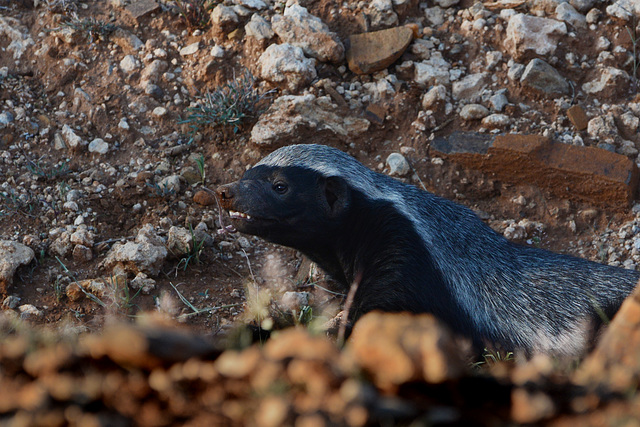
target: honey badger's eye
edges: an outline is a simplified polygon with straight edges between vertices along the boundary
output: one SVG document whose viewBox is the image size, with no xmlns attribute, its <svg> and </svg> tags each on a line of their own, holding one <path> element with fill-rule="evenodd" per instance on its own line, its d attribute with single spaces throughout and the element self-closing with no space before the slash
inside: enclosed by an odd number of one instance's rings
<svg viewBox="0 0 640 427">
<path fill-rule="evenodd" d="M 288 188 L 287 184 L 281 181 L 280 181 L 273 184 L 273 190 L 279 194 L 285 194 L 288 189 Z"/>
</svg>

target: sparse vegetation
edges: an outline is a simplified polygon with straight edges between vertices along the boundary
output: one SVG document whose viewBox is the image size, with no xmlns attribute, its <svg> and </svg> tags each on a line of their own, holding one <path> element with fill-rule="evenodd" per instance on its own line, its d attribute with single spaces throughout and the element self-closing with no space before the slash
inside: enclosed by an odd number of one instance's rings
<svg viewBox="0 0 640 427">
<path fill-rule="evenodd" d="M 190 125 L 195 131 L 204 127 L 232 127 L 234 134 L 239 131 L 245 120 L 258 117 L 263 110 L 265 101 L 270 98 L 273 91 L 269 91 L 262 93 L 255 87 L 255 79 L 249 71 L 245 70 L 242 76 L 235 78 L 212 92 L 206 93 L 198 102 L 196 106 L 187 108 L 188 115 L 182 122 Z"/>
<path fill-rule="evenodd" d="M 200 156 L 195 159 L 195 161 L 200 177 L 200 181 L 203 186 L 205 185 L 206 176 L 205 163 L 205 159 L 203 155 L 201 154 Z"/>
<path fill-rule="evenodd" d="M 472 368 L 478 368 L 484 365 L 493 365 L 497 363 L 502 362 L 515 361 L 514 353 L 510 351 L 506 351 L 502 353 L 498 350 L 494 350 L 485 348 L 481 360 L 472 364 Z"/>
<path fill-rule="evenodd" d="M 218 2 L 211 0 L 174 0 L 174 8 L 185 23 L 190 29 L 204 29 L 209 26 L 210 18 L 209 16 L 210 12 Z"/>
<path fill-rule="evenodd" d="M 9 187 L 6 191 L 0 192 L 0 217 L 19 213 L 30 216 L 34 216 L 34 212 L 39 202 L 33 198 L 29 193 L 21 194 L 17 194 L 13 188 Z"/>
<path fill-rule="evenodd" d="M 171 188 L 165 183 L 157 184 L 159 183 L 146 183 L 147 187 L 149 187 L 152 191 L 154 196 L 167 199 L 176 194 L 175 189 Z"/>
<path fill-rule="evenodd" d="M 198 240 L 195 235 L 194 230 L 190 224 L 189 228 L 191 235 L 192 240 L 192 244 L 188 252 L 183 255 L 180 260 L 176 268 L 176 272 L 182 265 L 184 272 L 191 263 L 200 264 L 200 256 L 202 252 L 204 247 L 205 239 Z"/>
<path fill-rule="evenodd" d="M 105 40 L 117 27 L 113 24 L 103 22 L 92 17 L 86 18 L 81 18 L 73 11 L 68 18 L 62 24 L 62 26 L 67 27 L 82 33 L 89 39 L 90 43 L 97 41 Z"/>
<path fill-rule="evenodd" d="M 65 175 L 69 173 L 69 168 L 66 159 L 53 166 L 46 165 L 39 160 L 35 161 L 28 159 L 26 167 L 32 174 L 45 180 L 52 180 Z"/>
</svg>

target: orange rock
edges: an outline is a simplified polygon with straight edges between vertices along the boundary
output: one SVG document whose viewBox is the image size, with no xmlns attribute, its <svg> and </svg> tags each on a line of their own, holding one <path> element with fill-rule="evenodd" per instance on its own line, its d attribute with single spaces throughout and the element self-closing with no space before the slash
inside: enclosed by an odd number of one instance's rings
<svg viewBox="0 0 640 427">
<path fill-rule="evenodd" d="M 583 108 L 579 105 L 574 105 L 567 110 L 567 115 L 569 119 L 576 129 L 580 131 L 586 129 L 588 125 L 588 118 Z"/>
<path fill-rule="evenodd" d="M 214 195 L 212 192 L 204 190 L 200 190 L 195 194 L 193 198 L 194 202 L 198 204 L 203 206 L 216 205 L 216 200 Z"/>
<path fill-rule="evenodd" d="M 414 28 L 407 26 L 403 26 L 367 33 L 353 35 L 349 37 L 350 46 L 346 54 L 347 59 L 350 70 L 357 74 L 368 74 L 385 69 L 395 62 L 405 51 L 413 39 L 414 35 Z"/>
</svg>

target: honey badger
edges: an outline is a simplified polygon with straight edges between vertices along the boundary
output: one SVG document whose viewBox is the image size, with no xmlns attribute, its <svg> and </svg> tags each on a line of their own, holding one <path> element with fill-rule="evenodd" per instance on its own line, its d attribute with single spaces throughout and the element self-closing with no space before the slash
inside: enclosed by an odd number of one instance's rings
<svg viewBox="0 0 640 427">
<path fill-rule="evenodd" d="M 352 321 L 371 310 L 423 312 L 432 313 L 456 332 L 471 339 L 479 349 L 487 340 L 510 350 L 520 349 L 529 354 L 578 355 L 590 342 L 590 332 L 602 322 L 603 314 L 611 318 L 640 278 L 640 272 L 609 266 L 510 242 L 485 224 L 468 208 L 371 170 L 340 150 L 321 145 L 291 145 L 274 151 L 246 172 L 240 180 L 216 189 L 222 208 L 228 211 L 233 231 L 259 236 L 271 242 L 297 249 L 315 262 L 347 290 L 357 276 L 359 284 L 349 316 Z"/>
</svg>

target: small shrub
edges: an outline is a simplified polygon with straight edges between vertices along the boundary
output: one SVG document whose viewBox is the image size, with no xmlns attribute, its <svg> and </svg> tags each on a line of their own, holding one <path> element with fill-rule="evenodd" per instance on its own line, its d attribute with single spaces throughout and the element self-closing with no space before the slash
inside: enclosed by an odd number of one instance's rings
<svg viewBox="0 0 640 427">
<path fill-rule="evenodd" d="M 194 130 L 203 127 L 231 126 L 236 134 L 245 119 L 257 117 L 263 110 L 263 103 L 270 97 L 272 90 L 261 94 L 258 89 L 254 88 L 255 78 L 246 70 L 243 75 L 232 80 L 212 92 L 209 92 L 202 97 L 195 107 L 187 107 L 188 117 L 180 123 L 188 123 Z"/>
<path fill-rule="evenodd" d="M 190 29 L 204 29 L 208 27 L 210 19 L 209 15 L 211 10 L 214 8 L 217 2 L 210 0 L 174 0 L 174 8 Z"/>
<path fill-rule="evenodd" d="M 97 40 L 105 40 L 117 27 L 113 24 L 103 22 L 91 17 L 80 19 L 74 11 L 61 26 L 63 26 L 71 28 L 82 33 L 86 33 L 91 43 Z"/>
</svg>

